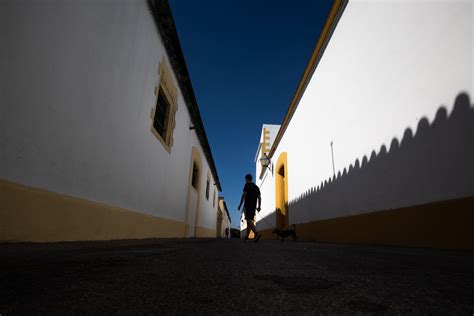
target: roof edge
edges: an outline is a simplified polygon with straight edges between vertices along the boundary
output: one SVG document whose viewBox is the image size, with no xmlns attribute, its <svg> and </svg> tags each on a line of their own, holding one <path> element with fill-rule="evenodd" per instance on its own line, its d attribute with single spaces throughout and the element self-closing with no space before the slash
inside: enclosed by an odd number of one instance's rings
<svg viewBox="0 0 474 316">
<path fill-rule="evenodd" d="M 231 222 L 231 217 L 229 213 L 227 205 L 225 201 L 224 197 L 220 197 L 217 199 L 222 200 L 223 200 L 223 204 L 226 212 L 229 219 L 230 224 L 232 221 Z"/>
<path fill-rule="evenodd" d="M 331 8 L 323 28 L 317 40 L 311 56 L 298 85 L 282 123 L 273 143 L 268 156 L 271 160 L 296 110 L 308 84 L 311 79 L 314 72 L 323 54 L 339 20 L 349 0 L 334 0 Z"/>
<path fill-rule="evenodd" d="M 192 86 L 189 74 L 179 40 L 171 10 L 168 0 L 147 0 L 149 9 L 152 14 L 163 44 L 165 48 L 179 85 L 184 100 L 187 107 L 198 138 L 208 162 L 218 190 L 222 192 L 222 189 L 215 164 L 199 110 Z"/>
</svg>

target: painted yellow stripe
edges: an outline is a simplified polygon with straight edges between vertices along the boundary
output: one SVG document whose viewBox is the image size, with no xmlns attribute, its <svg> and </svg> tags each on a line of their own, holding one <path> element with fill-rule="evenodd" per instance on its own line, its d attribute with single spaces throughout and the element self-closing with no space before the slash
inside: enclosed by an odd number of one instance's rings
<svg viewBox="0 0 474 316">
<path fill-rule="evenodd" d="M 474 236 L 473 232 L 474 222 L 474 197 L 458 199 L 402 208 L 312 222 L 296 225 L 297 233 L 300 240 L 306 240 L 324 242 L 384 245 L 439 248 L 444 249 L 474 249 Z M 275 234 L 271 235 L 271 230 L 264 230 L 263 237 L 269 239 L 276 239 Z"/>
<path fill-rule="evenodd" d="M 21 185 L 0 179 L 0 241 L 23 241 L 46 242 L 92 240 L 130 239 L 151 238 L 183 237 L 184 229 L 184 223 L 182 222 L 148 215 L 117 207 L 94 202 L 79 198 L 64 195 L 44 190 Z"/>
<path fill-rule="evenodd" d="M 196 237 L 216 237 L 217 232 L 216 231 L 215 229 L 210 229 L 199 226 L 200 227 L 196 227 Z"/>
</svg>

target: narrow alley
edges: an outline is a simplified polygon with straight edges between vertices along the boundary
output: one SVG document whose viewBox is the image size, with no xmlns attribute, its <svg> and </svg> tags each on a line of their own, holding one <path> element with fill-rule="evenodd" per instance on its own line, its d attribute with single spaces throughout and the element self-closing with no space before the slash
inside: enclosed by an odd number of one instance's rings
<svg viewBox="0 0 474 316">
<path fill-rule="evenodd" d="M 78 0 L 0 0 L 0 315 L 278 315 L 474 315 L 474 0 L 425 1 L 381 0 L 278 1 Z"/>
</svg>

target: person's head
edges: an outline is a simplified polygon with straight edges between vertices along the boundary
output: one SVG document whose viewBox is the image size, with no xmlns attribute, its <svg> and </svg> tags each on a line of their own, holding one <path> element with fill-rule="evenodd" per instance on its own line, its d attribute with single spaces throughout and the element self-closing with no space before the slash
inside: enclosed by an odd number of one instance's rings
<svg viewBox="0 0 474 316">
<path fill-rule="evenodd" d="M 253 177 L 252 176 L 251 174 L 247 174 L 245 177 L 246 182 L 252 182 Z"/>
</svg>

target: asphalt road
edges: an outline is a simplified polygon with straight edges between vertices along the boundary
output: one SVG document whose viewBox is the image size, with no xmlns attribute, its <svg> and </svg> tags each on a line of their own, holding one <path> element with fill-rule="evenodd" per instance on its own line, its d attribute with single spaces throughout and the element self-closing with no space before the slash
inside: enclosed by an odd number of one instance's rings
<svg viewBox="0 0 474 316">
<path fill-rule="evenodd" d="M 195 239 L 153 239 L 103 242 L 38 244 L 0 244 L 0 316 L 24 314 L 218 314 L 226 313 L 301 314 L 329 313 L 334 314 L 455 314 L 474 315 L 474 252 L 462 252 L 404 248 L 334 245 L 305 242 L 283 242 L 263 240 L 256 244 L 239 240 Z"/>
</svg>

